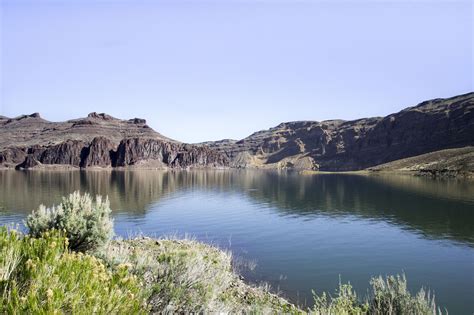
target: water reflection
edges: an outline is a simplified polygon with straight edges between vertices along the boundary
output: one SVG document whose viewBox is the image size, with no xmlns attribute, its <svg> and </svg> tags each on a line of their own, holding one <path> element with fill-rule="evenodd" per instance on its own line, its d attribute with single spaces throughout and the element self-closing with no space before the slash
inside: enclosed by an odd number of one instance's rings
<svg viewBox="0 0 474 315">
<path fill-rule="evenodd" d="M 234 254 L 258 262 L 255 271 L 243 275 L 250 281 L 267 281 L 295 302 L 311 301 L 311 289 L 334 292 L 340 275 L 352 283 L 362 296 L 365 292 L 368 279 L 373 275 L 406 272 L 412 290 L 424 285 L 436 290 L 439 305 L 448 307 L 450 313 L 471 314 L 474 308 L 471 302 L 474 291 L 473 271 L 474 251 L 474 186 L 472 181 L 448 180 L 435 180 L 405 176 L 377 176 L 331 175 L 303 176 L 291 173 L 225 170 L 216 171 L 165 172 L 153 171 L 31 171 L 27 172 L 0 171 L 0 223 L 19 222 L 33 209 L 42 203 L 48 205 L 57 204 L 62 196 L 76 190 L 109 196 L 115 217 L 115 231 L 121 235 L 142 231 L 148 234 L 189 233 L 201 240 L 231 249 Z"/>
<path fill-rule="evenodd" d="M 470 245 L 474 245 L 474 186 L 472 181 L 452 180 L 436 180 L 406 176 L 377 176 L 331 175 L 303 176 L 292 173 L 223 170 L 217 171 L 165 172 L 161 171 L 34 171 L 27 172 L 13 171 L 0 171 L 0 213 L 7 215 L 24 216 L 40 204 L 51 205 L 60 202 L 60 197 L 76 190 L 86 191 L 92 194 L 108 195 L 114 211 L 138 217 L 144 216 L 151 205 L 155 204 L 165 197 L 172 196 L 179 191 L 200 190 L 223 192 L 238 192 L 252 199 L 256 202 L 269 204 L 282 216 L 305 216 L 308 220 L 317 215 L 336 216 L 353 215 L 369 219 L 386 221 L 417 232 L 429 238 L 446 238 Z"/>
<path fill-rule="evenodd" d="M 2 171 L 0 175 L 0 202 L 5 212 L 28 213 L 40 204 L 52 205 L 60 202 L 61 197 L 75 190 L 108 196 L 114 211 L 123 212 L 130 212 L 137 215 L 145 214 L 147 208 L 151 203 L 156 202 L 163 196 L 174 192 L 177 188 L 174 176 L 170 177 L 168 173 L 152 173 L 139 171 L 135 172 L 99 171 L 90 171 L 86 172 L 78 171 Z"/>
<path fill-rule="evenodd" d="M 408 176 L 372 176 L 338 175 L 299 176 L 295 175 L 278 176 L 277 174 L 267 174 L 255 178 L 254 186 L 260 188 L 249 192 L 251 196 L 265 202 L 273 204 L 280 211 L 286 215 L 311 216 L 322 214 L 331 216 L 346 215 L 355 215 L 369 219 L 383 220 L 423 234 L 428 237 L 441 238 L 448 238 L 470 244 L 474 244 L 474 183 L 469 181 L 455 180 L 437 180 Z"/>
</svg>

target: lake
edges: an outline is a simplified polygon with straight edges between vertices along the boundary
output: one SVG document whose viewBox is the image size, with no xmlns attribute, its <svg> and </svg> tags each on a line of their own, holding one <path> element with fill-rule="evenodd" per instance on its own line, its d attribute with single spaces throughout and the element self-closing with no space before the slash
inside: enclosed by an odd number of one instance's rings
<svg viewBox="0 0 474 315">
<path fill-rule="evenodd" d="M 243 268 L 242 275 L 251 282 L 267 282 L 292 301 L 304 305 L 312 305 L 311 290 L 334 292 L 340 279 L 344 282 L 350 281 L 362 297 L 366 294 L 370 276 L 405 273 L 411 290 L 424 286 L 434 291 L 438 305 L 448 308 L 450 314 L 473 314 L 474 308 L 474 181 L 458 180 L 443 180 L 395 175 L 374 175 L 370 176 L 337 174 L 301 175 L 295 173 L 233 170 L 171 172 L 149 171 L 0 171 L 0 224 L 21 223 L 27 214 L 41 204 L 50 205 L 57 204 L 62 196 L 76 190 L 109 196 L 115 221 L 115 230 L 118 235 L 126 237 L 141 233 L 152 236 L 174 235 L 181 236 L 187 235 L 232 251 L 236 259 L 256 268 Z"/>
</svg>

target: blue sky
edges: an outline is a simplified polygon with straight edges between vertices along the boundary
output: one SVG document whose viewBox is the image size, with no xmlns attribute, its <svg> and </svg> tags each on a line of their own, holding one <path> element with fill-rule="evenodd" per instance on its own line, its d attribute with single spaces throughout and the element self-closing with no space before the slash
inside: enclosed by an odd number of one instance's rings
<svg viewBox="0 0 474 315">
<path fill-rule="evenodd" d="M 15 116 L 26 113 L 39 112 L 48 120 L 58 121 L 81 117 L 92 111 L 105 112 L 120 118 L 144 117 L 155 130 L 177 140 L 195 142 L 225 138 L 242 138 L 257 130 L 268 128 L 284 121 L 301 120 L 348 119 L 389 114 L 428 99 L 465 93 L 473 90 L 473 6 L 471 1 L 304 1 L 291 0 L 167 1 L 46 1 L 0 0 L 1 20 L 0 75 L 0 115 Z"/>
</svg>

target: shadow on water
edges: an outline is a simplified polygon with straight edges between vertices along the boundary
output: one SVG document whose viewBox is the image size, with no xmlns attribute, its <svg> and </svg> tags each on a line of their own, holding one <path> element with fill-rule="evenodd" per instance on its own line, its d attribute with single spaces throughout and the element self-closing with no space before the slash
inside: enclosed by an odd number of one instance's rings
<svg viewBox="0 0 474 315">
<path fill-rule="evenodd" d="M 279 215 L 303 217 L 308 220 L 317 215 L 334 216 L 352 215 L 367 219 L 384 221 L 421 234 L 428 238 L 450 239 L 472 246 L 474 242 L 474 186 L 472 181 L 458 180 L 437 180 L 408 176 L 393 175 L 389 176 L 368 176 L 333 174 L 327 174 L 304 176 L 298 174 L 256 171 L 200 171 L 178 172 L 150 171 L 112 171 L 0 171 L 0 213 L 24 216 L 40 204 L 52 205 L 57 204 L 62 196 L 76 190 L 109 196 L 114 211 L 140 217 L 145 215 L 150 206 L 180 191 L 197 190 L 210 190 L 218 192 L 238 192 L 259 202 L 271 205 Z"/>
</svg>

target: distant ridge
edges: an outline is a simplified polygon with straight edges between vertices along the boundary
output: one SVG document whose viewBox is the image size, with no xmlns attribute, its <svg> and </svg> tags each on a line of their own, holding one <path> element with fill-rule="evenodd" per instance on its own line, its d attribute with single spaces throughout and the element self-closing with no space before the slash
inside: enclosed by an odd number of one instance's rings
<svg viewBox="0 0 474 315">
<path fill-rule="evenodd" d="M 446 149 L 474 146 L 474 92 L 452 97 L 429 100 L 384 117 L 363 118 L 350 121 L 338 120 L 285 122 L 267 130 L 258 131 L 241 140 L 226 139 L 195 144 L 185 144 L 161 135 L 147 125 L 145 119 L 137 118 L 121 120 L 104 113 L 90 113 L 87 117 L 60 122 L 50 122 L 41 118 L 39 114 L 24 115 L 14 118 L 0 117 L 0 167 L 41 168 L 54 166 L 91 167 L 187 168 L 192 167 L 219 167 L 339 171 L 362 170 L 393 161 Z"/>
<path fill-rule="evenodd" d="M 474 94 L 473 92 L 444 99 L 440 98 L 426 101 L 385 117 L 362 118 L 350 121 L 339 120 L 286 122 L 267 130 L 261 130 L 239 141 L 229 140 L 204 143 L 225 154 L 230 158 L 232 167 L 245 167 L 291 169 L 309 169 L 327 171 L 350 171 L 357 170 L 404 158 L 444 149 L 464 147 L 474 144 Z"/>
</svg>

